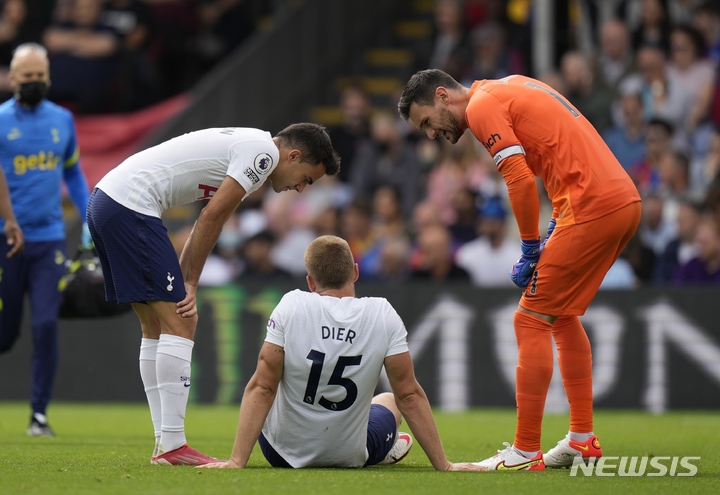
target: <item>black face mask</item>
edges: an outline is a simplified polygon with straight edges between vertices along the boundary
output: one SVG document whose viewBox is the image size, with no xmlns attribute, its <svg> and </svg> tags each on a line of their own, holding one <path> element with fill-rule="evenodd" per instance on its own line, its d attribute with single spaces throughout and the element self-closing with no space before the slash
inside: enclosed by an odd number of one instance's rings
<svg viewBox="0 0 720 495">
<path fill-rule="evenodd" d="M 17 90 L 16 97 L 21 104 L 33 107 L 37 106 L 41 101 L 47 95 L 48 87 L 46 82 L 38 81 L 22 83 Z"/>
</svg>

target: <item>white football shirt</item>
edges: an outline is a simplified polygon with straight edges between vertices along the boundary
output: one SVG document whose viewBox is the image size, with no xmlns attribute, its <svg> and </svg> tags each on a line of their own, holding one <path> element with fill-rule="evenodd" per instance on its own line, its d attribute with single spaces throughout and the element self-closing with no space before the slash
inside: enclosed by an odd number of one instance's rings
<svg viewBox="0 0 720 495">
<path fill-rule="evenodd" d="M 284 348 L 284 372 L 275 399 L 262 430 L 270 445 L 293 467 L 362 467 L 368 458 L 366 445 L 369 410 L 385 357 L 407 352 L 407 333 L 401 318 L 386 299 L 323 296 L 295 289 L 285 295 L 272 313 L 268 323 L 266 341 Z"/>
<path fill-rule="evenodd" d="M 185 134 L 133 155 L 107 174 L 96 186 L 103 191 L 115 201 L 136 212 L 159 218 L 164 211 L 172 207 L 212 197 L 226 176 L 233 177 L 245 190 L 247 195 L 259 188 L 278 164 L 279 151 L 268 132 L 251 128 L 211 128 Z"/>
</svg>

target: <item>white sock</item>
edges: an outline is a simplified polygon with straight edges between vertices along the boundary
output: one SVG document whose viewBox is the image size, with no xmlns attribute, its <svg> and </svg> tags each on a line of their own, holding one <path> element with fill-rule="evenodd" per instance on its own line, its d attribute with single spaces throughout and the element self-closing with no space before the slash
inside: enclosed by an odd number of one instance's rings
<svg viewBox="0 0 720 495">
<path fill-rule="evenodd" d="M 594 434 L 593 432 L 583 433 L 581 433 L 569 431 L 569 436 L 571 441 L 572 440 L 578 442 L 584 442 L 590 439 Z"/>
<path fill-rule="evenodd" d="M 159 341 L 154 339 L 141 338 L 141 343 L 139 359 L 139 367 L 142 380 L 150 409 L 154 431 L 156 450 L 160 439 L 161 431 L 161 404 L 158 386 L 156 370 L 156 355 Z M 153 456 L 158 454 L 154 451 Z"/>
<path fill-rule="evenodd" d="M 515 451 L 523 456 L 528 459 L 532 459 L 536 456 L 538 455 L 539 451 L 524 451 L 517 448 L 513 446 L 513 448 Z"/>
<path fill-rule="evenodd" d="M 190 386 L 191 360 L 193 341 L 182 337 L 166 334 L 161 334 L 157 350 L 156 369 L 162 415 L 160 446 L 165 452 L 177 449 L 186 443 L 184 427 L 184 421 Z"/>
</svg>

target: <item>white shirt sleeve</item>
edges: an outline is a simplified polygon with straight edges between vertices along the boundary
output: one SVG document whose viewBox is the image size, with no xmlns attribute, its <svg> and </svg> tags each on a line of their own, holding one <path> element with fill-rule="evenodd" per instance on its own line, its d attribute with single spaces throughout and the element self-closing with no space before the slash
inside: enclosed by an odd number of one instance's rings
<svg viewBox="0 0 720 495">
<path fill-rule="evenodd" d="M 274 344 L 284 348 L 285 346 L 285 334 L 286 324 L 290 321 L 295 305 L 292 301 L 294 298 L 291 293 L 286 293 L 273 311 L 268 321 L 265 342 Z"/>
<path fill-rule="evenodd" d="M 230 162 L 228 166 L 227 175 L 232 177 L 245 189 L 246 193 L 245 197 L 259 188 L 267 179 L 270 174 L 277 165 L 279 158 L 279 151 L 272 140 L 268 141 L 256 140 L 258 141 L 246 141 L 233 145 L 229 150 Z"/>
<path fill-rule="evenodd" d="M 407 343 L 407 331 L 402 320 L 390 303 L 385 300 L 384 309 L 385 316 L 384 320 L 387 326 L 387 330 L 389 342 L 388 348 L 385 357 L 387 357 L 409 351 Z"/>
</svg>

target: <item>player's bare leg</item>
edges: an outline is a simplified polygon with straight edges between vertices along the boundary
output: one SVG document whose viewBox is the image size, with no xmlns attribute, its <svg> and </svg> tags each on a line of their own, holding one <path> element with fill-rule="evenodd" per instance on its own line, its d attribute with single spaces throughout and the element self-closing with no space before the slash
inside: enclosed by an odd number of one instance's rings
<svg viewBox="0 0 720 495">
<path fill-rule="evenodd" d="M 372 400 L 372 404 L 377 404 L 381 405 L 385 407 L 393 413 L 396 419 L 396 423 L 398 427 L 402 424 L 402 415 L 397 407 L 394 394 L 389 392 L 388 392 L 375 395 Z"/>
</svg>

